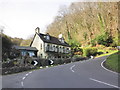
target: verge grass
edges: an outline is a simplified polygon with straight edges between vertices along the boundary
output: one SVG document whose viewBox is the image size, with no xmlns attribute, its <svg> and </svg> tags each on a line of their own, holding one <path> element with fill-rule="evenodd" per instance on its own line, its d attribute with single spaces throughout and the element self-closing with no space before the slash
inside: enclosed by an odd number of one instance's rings
<svg viewBox="0 0 120 90">
<path fill-rule="evenodd" d="M 113 54 L 108 57 L 105 63 L 105 67 L 113 71 L 118 72 L 120 73 L 120 58 L 119 60 L 120 56 L 120 51 L 117 52 Z"/>
</svg>

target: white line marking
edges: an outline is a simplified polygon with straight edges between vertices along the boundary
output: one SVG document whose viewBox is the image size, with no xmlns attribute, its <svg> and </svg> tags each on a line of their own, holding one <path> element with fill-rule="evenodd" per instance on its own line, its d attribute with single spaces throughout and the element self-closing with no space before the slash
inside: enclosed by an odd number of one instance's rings
<svg viewBox="0 0 120 90">
<path fill-rule="evenodd" d="M 74 70 L 71 71 L 74 72 Z"/>
<path fill-rule="evenodd" d="M 74 72 L 73 67 L 75 67 L 75 66 L 74 64 L 71 68 L 70 66 L 71 71 Z"/>
<path fill-rule="evenodd" d="M 118 73 L 110 70 L 104 67 L 103 64 L 106 60 L 106 58 L 101 64 L 102 67 L 106 70 L 115 74 L 119 74 Z"/>
<path fill-rule="evenodd" d="M 23 86 L 24 86 L 22 81 L 21 84 Z"/>
<path fill-rule="evenodd" d="M 26 74 L 26 76 L 30 75 L 28 74 L 30 73 Z"/>
<path fill-rule="evenodd" d="M 120 88 L 120 87 L 110 84 L 104 82 L 91 78 L 88 79 L 98 82 L 99 83 L 100 83 L 110 86 L 117 88 Z"/>
<path fill-rule="evenodd" d="M 26 77 L 21 78 L 24 80 Z"/>
</svg>

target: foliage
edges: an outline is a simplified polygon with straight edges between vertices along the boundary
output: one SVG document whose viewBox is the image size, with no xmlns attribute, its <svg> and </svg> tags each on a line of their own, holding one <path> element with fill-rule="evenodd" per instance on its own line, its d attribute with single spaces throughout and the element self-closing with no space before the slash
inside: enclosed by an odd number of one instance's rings
<svg viewBox="0 0 120 90">
<path fill-rule="evenodd" d="M 83 48 L 83 56 L 84 56 L 88 57 L 92 55 L 93 56 L 95 56 L 97 53 L 97 48 L 93 47 L 86 47 L 88 48 Z"/>
<path fill-rule="evenodd" d="M 21 54 L 20 50 L 18 50 L 14 48 L 12 48 L 10 54 L 9 58 L 12 59 L 17 58 L 21 56 Z"/>
<path fill-rule="evenodd" d="M 29 46 L 32 39 L 32 37 L 29 38 L 25 40 L 21 38 L 15 38 L 17 37 L 13 38 L 4 34 L 2 34 L 2 56 L 3 60 L 7 60 L 7 58 L 8 58 L 12 59 L 20 56 L 20 51 L 13 49 L 12 48 L 13 45 L 18 45 L 19 46 L 20 45 L 25 46 Z"/>
<path fill-rule="evenodd" d="M 71 45 L 72 48 L 79 47 L 81 46 L 80 42 L 79 42 L 76 40 L 70 40 L 68 41 L 69 45 Z"/>
<path fill-rule="evenodd" d="M 27 39 L 22 40 L 22 43 L 21 41 L 20 46 L 30 46 L 31 40 L 32 42 L 32 37 Z"/>
<path fill-rule="evenodd" d="M 18 37 L 12 38 L 10 36 L 12 43 L 13 41 L 14 45 L 20 45 L 23 40 L 22 38 L 16 38 Z"/>
<path fill-rule="evenodd" d="M 92 46 L 96 46 L 96 39 L 92 39 L 94 40 L 91 40 L 91 44 Z"/>
<path fill-rule="evenodd" d="M 113 43 L 113 40 L 111 36 L 109 36 L 106 32 L 105 34 L 99 35 L 96 39 L 97 43 L 105 46 L 110 46 L 111 43 Z"/>
<path fill-rule="evenodd" d="M 13 44 L 11 40 L 10 41 L 9 37 L 4 34 L 2 34 L 2 57 L 5 61 L 10 55 L 11 48 Z"/>
<path fill-rule="evenodd" d="M 77 46 L 73 44 L 77 42 L 78 42 L 84 46 L 89 45 L 94 46 L 97 44 L 99 44 L 107 46 L 116 46 L 118 40 L 113 38 L 118 37 L 118 3 L 114 2 L 105 2 L 107 3 L 99 2 L 84 2 L 86 3 L 78 2 L 74 2 L 76 3 L 72 3 L 68 8 L 63 8 L 62 6 L 62 10 L 60 7 L 60 10 L 53 23 L 50 24 L 47 28 L 47 32 L 51 34 L 52 35 L 56 36 L 56 37 L 62 32 L 65 38 L 65 40 L 73 46 Z M 108 36 L 103 33 L 109 33 L 109 35 Z M 97 43 L 96 41 L 97 39 Z"/>
</svg>

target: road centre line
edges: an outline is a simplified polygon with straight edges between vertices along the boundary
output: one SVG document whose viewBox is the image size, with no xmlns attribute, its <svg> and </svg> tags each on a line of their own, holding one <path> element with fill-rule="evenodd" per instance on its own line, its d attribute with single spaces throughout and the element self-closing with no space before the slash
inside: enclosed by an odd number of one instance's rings
<svg viewBox="0 0 120 90">
<path fill-rule="evenodd" d="M 114 85 L 104 82 L 91 78 L 89 78 L 90 80 L 100 83 L 110 86 L 115 88 L 119 88 L 120 90 L 120 87 Z"/>
<path fill-rule="evenodd" d="M 23 86 L 23 81 L 31 72 L 32 74 L 32 71 L 26 74 L 25 75 L 22 79 L 21 85 L 23 88 L 24 84 Z"/>
<path fill-rule="evenodd" d="M 30 74 L 28 73 L 25 75 L 28 76 Z"/>
<path fill-rule="evenodd" d="M 110 72 L 115 73 L 113 74 L 118 74 L 118 73 L 110 70 L 104 67 L 103 64 L 106 60 L 106 59 L 101 63 L 101 67 Z"/>
<path fill-rule="evenodd" d="M 21 82 L 21 86 L 24 86 L 23 83 L 24 82 Z"/>
<path fill-rule="evenodd" d="M 26 77 L 21 78 L 24 80 Z"/>
</svg>

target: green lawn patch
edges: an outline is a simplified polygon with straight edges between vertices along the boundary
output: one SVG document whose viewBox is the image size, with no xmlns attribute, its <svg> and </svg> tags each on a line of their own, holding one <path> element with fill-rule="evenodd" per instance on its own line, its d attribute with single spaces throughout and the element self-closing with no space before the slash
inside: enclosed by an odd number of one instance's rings
<svg viewBox="0 0 120 90">
<path fill-rule="evenodd" d="M 120 56 L 120 51 L 118 51 L 118 52 L 113 54 L 108 57 L 105 63 L 105 67 L 113 71 L 118 72 L 120 73 L 120 58 L 119 60 Z"/>
</svg>

